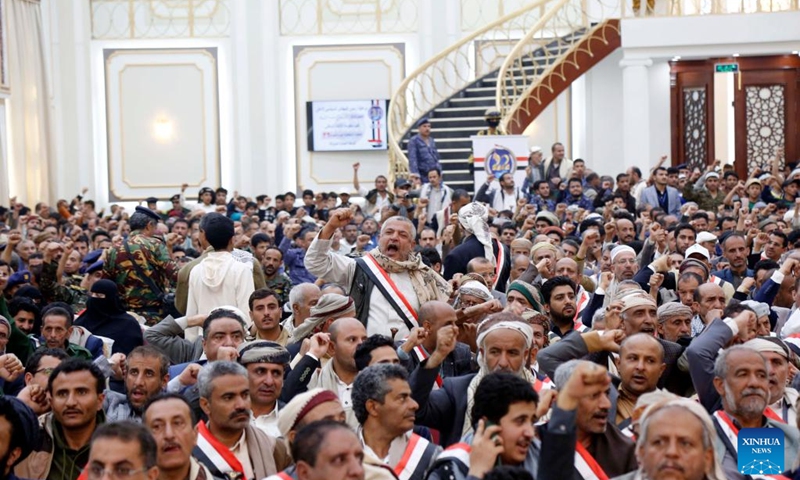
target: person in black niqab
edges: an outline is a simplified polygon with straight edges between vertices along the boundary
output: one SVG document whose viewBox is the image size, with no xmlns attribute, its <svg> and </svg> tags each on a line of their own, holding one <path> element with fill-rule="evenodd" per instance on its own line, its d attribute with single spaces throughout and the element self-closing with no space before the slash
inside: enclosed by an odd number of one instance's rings
<svg viewBox="0 0 800 480">
<path fill-rule="evenodd" d="M 96 336 L 108 337 L 114 341 L 111 353 L 121 353 L 128 355 L 130 351 L 144 343 L 141 327 L 134 317 L 125 312 L 120 301 L 117 287 L 115 283 L 106 279 L 95 282 L 92 286 L 87 303 L 87 308 L 73 324 L 83 327 Z"/>
</svg>

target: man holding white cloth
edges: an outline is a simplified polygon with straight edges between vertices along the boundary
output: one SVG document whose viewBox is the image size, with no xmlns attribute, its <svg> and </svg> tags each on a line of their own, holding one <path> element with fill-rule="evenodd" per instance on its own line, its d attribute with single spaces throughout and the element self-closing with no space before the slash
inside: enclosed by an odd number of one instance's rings
<svg viewBox="0 0 800 480">
<path fill-rule="evenodd" d="M 337 229 L 351 222 L 353 212 L 349 209 L 338 209 L 331 213 L 328 221 L 309 247 L 305 259 L 307 270 L 319 278 L 345 287 L 356 306 L 356 317 L 366 325 L 368 335 L 380 334 L 391 337 L 403 338 L 413 328 L 419 326 L 417 313 L 421 305 L 432 300 L 447 301 L 451 291 L 450 285 L 438 274 L 423 263 L 419 254 L 414 252 L 416 229 L 408 219 L 401 217 L 391 217 L 383 223 L 377 248 L 360 258 L 355 259 L 336 254 L 330 249 L 331 239 Z"/>
</svg>

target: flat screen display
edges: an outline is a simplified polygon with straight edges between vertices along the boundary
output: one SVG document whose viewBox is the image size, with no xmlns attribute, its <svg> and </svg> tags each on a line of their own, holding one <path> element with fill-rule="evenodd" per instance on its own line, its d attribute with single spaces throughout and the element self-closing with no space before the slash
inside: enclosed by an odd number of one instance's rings
<svg viewBox="0 0 800 480">
<path fill-rule="evenodd" d="M 388 99 L 373 99 L 371 100 L 324 101 L 315 101 L 307 102 L 308 133 L 308 151 L 347 151 L 388 150 L 386 122 L 388 107 Z"/>
</svg>

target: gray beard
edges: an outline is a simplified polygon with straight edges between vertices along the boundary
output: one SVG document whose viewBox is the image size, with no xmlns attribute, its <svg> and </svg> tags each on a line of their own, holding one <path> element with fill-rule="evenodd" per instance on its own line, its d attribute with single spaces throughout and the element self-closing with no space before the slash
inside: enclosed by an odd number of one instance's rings
<svg viewBox="0 0 800 480">
<path fill-rule="evenodd" d="M 732 413 L 750 417 L 762 414 L 767 405 L 768 391 L 763 399 L 763 405 L 760 406 L 754 405 L 752 400 L 748 399 L 741 404 L 737 404 L 734 398 L 733 392 L 728 387 L 727 383 L 724 383 L 725 399 L 728 406 Z"/>
</svg>

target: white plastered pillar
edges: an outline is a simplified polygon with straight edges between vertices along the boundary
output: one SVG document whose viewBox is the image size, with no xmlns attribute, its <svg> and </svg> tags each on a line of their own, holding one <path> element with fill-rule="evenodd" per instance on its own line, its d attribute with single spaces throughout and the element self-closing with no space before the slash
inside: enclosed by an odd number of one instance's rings
<svg viewBox="0 0 800 480">
<path fill-rule="evenodd" d="M 646 171 L 651 163 L 649 148 L 650 144 L 650 108 L 649 79 L 648 68 L 654 63 L 648 58 L 635 59 L 625 58 L 619 64 L 623 71 L 622 75 L 623 85 L 623 120 L 622 124 L 623 160 L 625 168 L 637 166 L 642 170 L 643 176 L 647 177 Z"/>
</svg>

